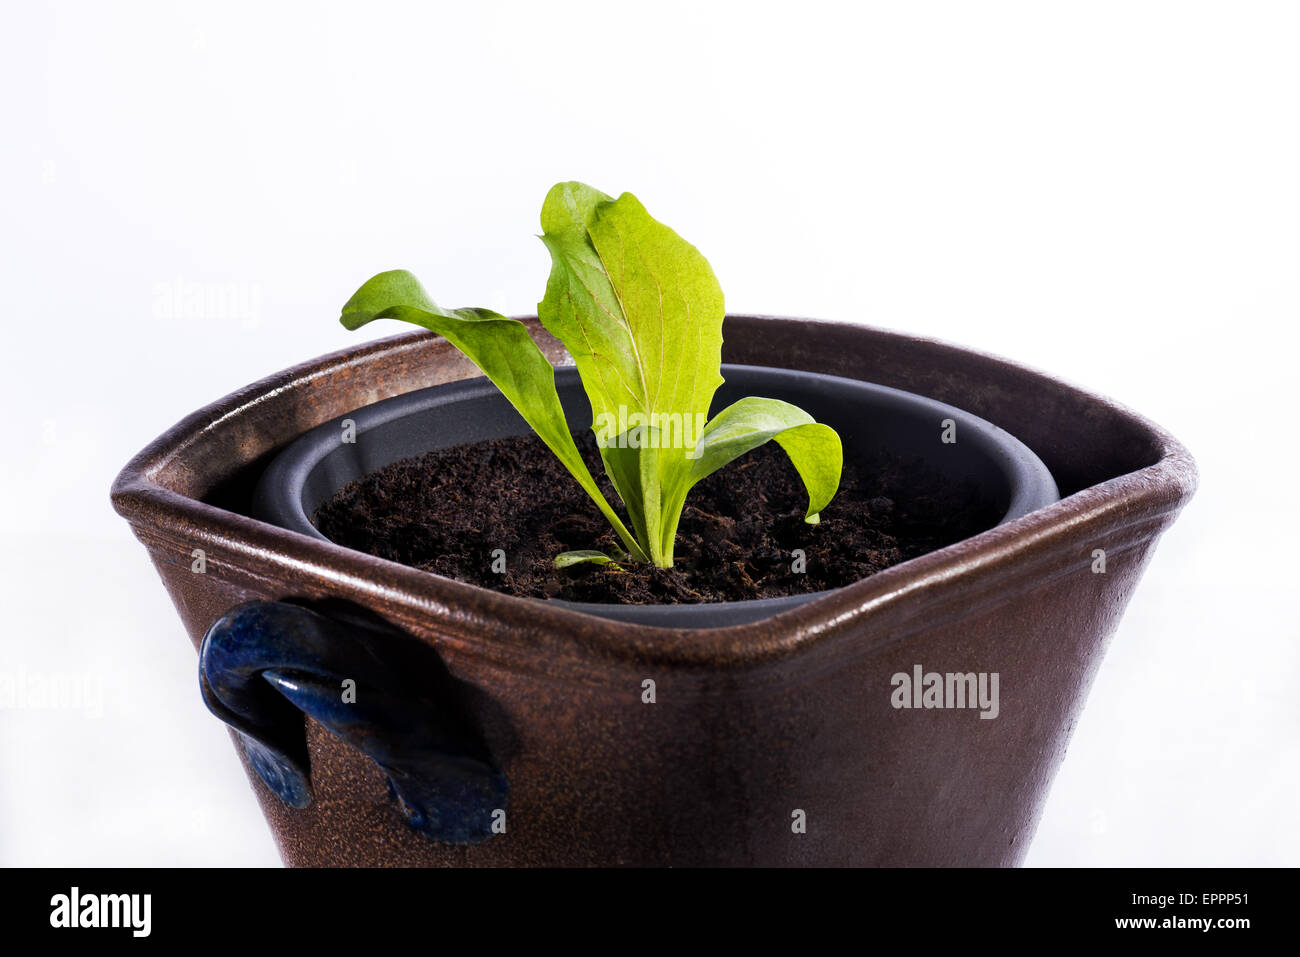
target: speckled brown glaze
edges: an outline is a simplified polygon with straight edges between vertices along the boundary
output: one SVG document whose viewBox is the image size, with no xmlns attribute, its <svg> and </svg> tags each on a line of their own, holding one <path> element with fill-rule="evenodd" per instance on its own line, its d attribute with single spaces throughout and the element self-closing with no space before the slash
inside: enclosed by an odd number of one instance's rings
<svg viewBox="0 0 1300 957">
<path fill-rule="evenodd" d="M 436 648 L 452 674 L 476 690 L 470 710 L 511 785 L 506 833 L 474 846 L 442 846 L 406 829 L 374 764 L 308 720 L 314 803 L 303 811 L 286 808 L 253 776 L 256 792 L 288 865 L 1011 865 L 1020 862 L 1105 646 L 1160 535 L 1193 492 L 1197 473 L 1188 452 L 1155 425 L 1103 399 L 1002 360 L 932 341 L 862 327 L 734 315 L 725 322 L 724 361 L 792 368 L 865 379 L 931 396 L 991 420 L 1030 445 L 1055 473 L 1064 500 L 1016 521 L 904 564 L 754 626 L 688 631 L 629 626 L 469 586 L 266 525 L 240 514 L 251 481 L 270 453 L 309 428 L 382 398 L 478 373 L 442 340 L 420 333 L 382 340 L 310 362 L 253 384 L 186 418 L 130 461 L 113 486 L 113 503 L 146 546 L 195 645 L 215 618 L 243 600 L 288 598 L 360 605 Z M 927 670 L 1000 673 L 1000 716 L 982 721 L 974 710 L 894 710 L 890 677 L 918 664 Z M 563 350 L 533 323 L 534 335 L 556 362 Z M 190 572 L 194 548 L 206 550 L 207 574 Z M 640 700 L 645 678 L 657 682 L 656 704 Z M 1095 548 L 1106 551 L 1106 573 L 1091 571 Z M 791 830 L 796 808 L 806 813 L 806 834 Z"/>
</svg>

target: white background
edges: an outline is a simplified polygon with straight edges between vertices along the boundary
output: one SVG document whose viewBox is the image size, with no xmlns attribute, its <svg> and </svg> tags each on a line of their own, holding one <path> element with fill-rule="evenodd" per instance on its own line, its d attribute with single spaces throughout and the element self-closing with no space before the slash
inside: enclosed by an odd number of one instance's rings
<svg viewBox="0 0 1300 957">
<path fill-rule="evenodd" d="M 578 178 L 615 193 L 630 190 L 711 258 L 732 309 L 862 322 L 960 342 L 1016 359 L 1120 400 L 1172 430 L 1199 458 L 1202 489 L 1158 551 L 1107 656 L 1029 853 L 1029 865 L 1300 864 L 1300 709 L 1297 705 L 1295 327 L 1300 315 L 1300 27 L 1294 4 L 1177 2 L 820 4 L 572 3 L 223 3 L 44 3 L 6 6 L 0 34 L 0 292 L 4 305 L 0 672 L 84 675 L 102 684 L 101 710 L 0 710 L 0 864 L 277 864 L 279 859 L 223 729 L 200 705 L 193 652 L 143 550 L 108 505 L 110 480 L 132 454 L 186 413 L 272 371 L 397 327 L 348 334 L 335 322 L 340 304 L 371 273 L 398 266 L 415 270 L 442 303 L 532 312 L 548 272 L 536 215 L 551 183 Z M 168 317 L 175 283 L 236 284 L 253 308 Z"/>
</svg>

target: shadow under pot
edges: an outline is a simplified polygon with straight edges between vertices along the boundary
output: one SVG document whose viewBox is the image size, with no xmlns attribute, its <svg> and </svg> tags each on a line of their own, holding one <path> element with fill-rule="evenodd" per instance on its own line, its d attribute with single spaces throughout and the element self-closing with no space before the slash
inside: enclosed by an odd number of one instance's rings
<svg viewBox="0 0 1300 957">
<path fill-rule="evenodd" d="M 955 514 L 927 516 L 925 532 L 909 542 L 907 525 L 887 530 L 900 538 L 898 554 L 905 559 L 1011 521 L 1058 500 L 1058 492 L 1050 471 L 1028 447 L 1000 427 L 961 409 L 917 394 L 853 379 L 767 367 L 723 365 L 724 384 L 717 393 L 711 415 L 743 396 L 771 397 L 790 402 L 839 432 L 846 455 L 845 482 L 874 480 L 885 462 L 908 467 L 891 471 L 900 485 L 921 476 L 926 487 L 946 491 L 938 506 Z M 476 378 L 419 390 L 363 407 L 307 432 L 277 455 L 258 483 L 252 504 L 255 516 L 284 528 L 320 539 L 328 539 L 312 520 L 322 506 L 335 501 L 344 488 L 399 463 L 409 464 L 432 451 L 532 435 L 524 420 L 488 379 Z M 552 603 L 607 619 L 672 628 L 722 627 L 755 622 L 824 596 L 826 590 L 802 590 L 777 597 L 681 603 L 644 604 L 547 599 Z M 575 369 L 557 369 L 557 387 L 572 433 L 590 435 L 591 410 Z M 470 482 L 446 506 L 477 514 L 500 507 L 483 489 L 491 484 Z M 584 508 L 583 494 L 536 438 L 532 439 L 543 465 L 551 467 L 553 483 L 571 484 L 578 508 Z M 826 514 L 854 508 L 854 489 L 843 486 Z M 410 480 L 374 492 L 388 502 L 401 497 Z M 878 501 L 908 500 L 913 488 L 873 488 L 892 496 Z M 488 561 L 493 541 L 468 545 Z M 558 581 L 590 569 L 552 571 Z M 734 463 L 715 473 L 714 481 L 725 483 Z M 490 572 L 474 583 L 494 587 Z M 600 475 L 600 465 L 592 453 L 592 474 Z M 519 476 L 519 483 L 536 482 L 536 476 Z M 400 543 L 385 543 L 388 553 L 397 550 Z M 775 562 L 790 562 L 789 554 L 775 556 Z M 706 576 L 714 570 L 705 564 L 698 573 Z M 796 485 L 792 467 L 785 480 Z M 782 580 L 802 585 L 792 574 Z M 773 445 L 765 454 L 782 455 Z M 795 568 L 804 554 L 795 552 Z M 572 548 L 591 547 L 575 541 Z"/>
</svg>

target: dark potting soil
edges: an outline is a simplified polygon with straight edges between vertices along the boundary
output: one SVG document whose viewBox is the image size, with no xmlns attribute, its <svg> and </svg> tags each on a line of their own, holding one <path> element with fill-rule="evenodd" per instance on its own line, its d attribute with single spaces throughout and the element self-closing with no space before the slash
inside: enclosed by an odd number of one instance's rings
<svg viewBox="0 0 1300 957">
<path fill-rule="evenodd" d="M 580 565 L 557 571 L 551 561 L 561 551 L 582 549 L 617 550 L 619 540 L 587 496 L 542 443 L 532 436 L 468 444 L 402 460 L 344 487 L 318 509 L 312 521 L 324 535 L 338 544 L 466 582 L 518 596 L 627 604 L 676 604 L 769 598 L 824 590 L 849 584 L 885 568 L 971 536 L 996 524 L 1001 515 L 970 486 L 957 484 L 927 467 L 921 460 L 882 451 L 863 464 L 846 462 L 839 492 L 814 526 L 803 522 L 807 496 L 785 453 L 774 442 L 756 449 L 699 483 L 689 494 L 679 528 L 673 569 L 661 569 L 642 563 L 614 566 Z M 603 472 L 594 438 L 586 432 L 577 443 L 610 503 L 619 502 Z M 495 549 L 504 552 L 504 573 L 493 571 Z M 797 571 L 796 549 L 804 552 L 803 571 Z"/>
</svg>

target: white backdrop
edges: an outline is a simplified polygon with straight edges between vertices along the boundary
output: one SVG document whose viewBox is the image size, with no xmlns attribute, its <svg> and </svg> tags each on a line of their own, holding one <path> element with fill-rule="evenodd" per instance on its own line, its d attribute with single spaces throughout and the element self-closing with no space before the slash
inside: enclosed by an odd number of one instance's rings
<svg viewBox="0 0 1300 957">
<path fill-rule="evenodd" d="M 548 186 L 578 178 L 615 193 L 629 189 L 711 258 L 732 309 L 862 322 L 972 345 L 1043 369 L 1137 408 L 1187 442 L 1202 467 L 1201 491 L 1162 544 L 1111 646 L 1030 850 L 1029 865 L 1300 864 L 1300 710 L 1294 702 L 1300 659 L 1294 601 L 1297 457 L 1291 392 L 1300 306 L 1300 14 L 1288 3 L 652 3 L 223 3 L 41 3 L 7 6 L 0 35 L 0 274 L 7 321 L 4 330 L 0 669 L 13 675 L 69 673 L 97 682 L 103 697 L 73 710 L 0 710 L 0 864 L 274 864 L 279 861 L 222 726 L 201 707 L 192 651 L 144 552 L 107 503 L 111 478 L 135 451 L 189 411 L 284 366 L 399 329 L 382 323 L 351 335 L 335 322 L 341 302 L 376 270 L 412 268 L 442 303 L 532 312 L 548 272 L 536 216 Z M 191 316 L 182 305 L 190 289 L 235 293 Z"/>
</svg>

